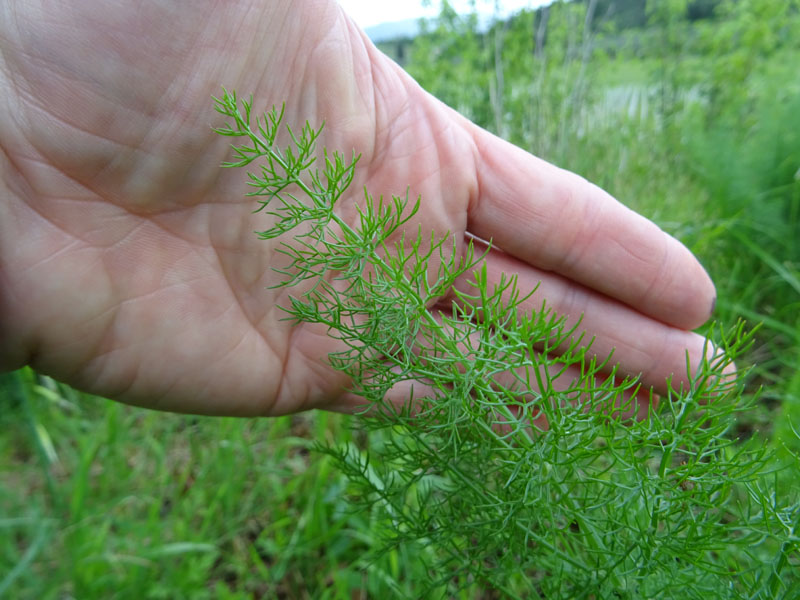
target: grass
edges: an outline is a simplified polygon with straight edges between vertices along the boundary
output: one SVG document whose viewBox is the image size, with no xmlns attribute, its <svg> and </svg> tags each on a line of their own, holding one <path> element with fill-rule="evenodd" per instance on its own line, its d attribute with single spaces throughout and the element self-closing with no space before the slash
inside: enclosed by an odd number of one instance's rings
<svg viewBox="0 0 800 600">
<path fill-rule="evenodd" d="M 15 598 L 149 598 L 208 597 L 245 598 L 256 592 L 263 597 L 301 597 L 314 581 L 320 587 L 349 589 L 363 577 L 357 568 L 340 569 L 369 548 L 369 540 L 356 533 L 365 529 L 364 515 L 350 514 L 337 489 L 337 479 L 323 457 L 309 455 L 310 439 L 348 435 L 338 419 L 322 414 L 272 420 L 213 419 L 166 415 L 115 405 L 80 394 L 24 371 L 26 398 L 16 400 L 29 409 L 4 411 L 0 514 L 14 516 L 0 521 L 3 534 L 0 549 L 0 573 L 7 573 L 1 588 Z M 56 441 L 44 465 L 37 459 L 32 424 Z"/>
<path fill-rule="evenodd" d="M 368 508 L 356 510 L 349 504 L 345 476 L 333 469 L 329 457 L 312 451 L 313 441 L 327 440 L 364 446 L 366 440 L 353 437 L 346 418 L 319 413 L 269 420 L 218 419 L 160 414 L 115 404 L 81 394 L 27 370 L 4 376 L 0 445 L 0 598 L 29 599 L 64 598 L 327 598 L 418 597 L 413 581 L 428 548 L 405 546 L 386 555 L 375 556 L 388 523 Z M 488 592 L 468 587 L 459 598 L 493 598 Z M 427 597 L 451 597 L 441 592 Z"/>
<path fill-rule="evenodd" d="M 267 420 L 198 417 L 162 414 L 116 404 L 76 392 L 43 376 L 27 370 L 2 376 L 0 424 L 0 598 L 40 600 L 49 598 L 196 599 L 413 597 L 416 556 L 406 554 L 414 548 L 375 557 L 384 524 L 370 510 L 356 510 L 347 500 L 345 476 L 333 469 L 331 459 L 312 450 L 313 444 L 324 440 L 363 445 L 364 440 L 354 439 L 345 417 L 320 412 Z"/>
</svg>

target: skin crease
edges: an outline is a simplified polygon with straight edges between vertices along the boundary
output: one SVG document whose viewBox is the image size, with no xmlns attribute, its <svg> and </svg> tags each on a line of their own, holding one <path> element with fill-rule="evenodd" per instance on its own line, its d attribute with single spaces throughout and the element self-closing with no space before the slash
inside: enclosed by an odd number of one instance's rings
<svg viewBox="0 0 800 600">
<path fill-rule="evenodd" d="M 286 298 L 268 287 L 276 282 L 274 243 L 260 241 L 251 232 L 269 228 L 264 214 L 253 214 L 242 171 L 218 168 L 230 155 L 229 144 L 211 130 L 222 123 L 210 100 L 224 86 L 255 97 L 258 111 L 286 102 L 286 124 L 327 123 L 319 146 L 362 153 L 351 195 L 343 200 L 342 215 L 351 216 L 365 186 L 374 194 L 421 194 L 423 204 L 412 227 L 456 236 L 462 249 L 467 232 L 503 248 L 490 254 L 487 267 L 495 279 L 503 271 L 518 274 L 524 287 L 541 283 L 532 303 L 546 302 L 573 321 L 585 313 L 582 324 L 601 356 L 613 350 L 624 374 L 642 374 L 643 383 L 663 391 L 668 377 L 685 381 L 687 351 L 695 364 L 702 354 L 703 338 L 688 331 L 707 320 L 716 294 L 707 273 L 682 245 L 590 183 L 542 161 L 480 129 L 432 97 L 375 48 L 334 1 L 203 0 L 159 2 L 7 1 L 0 8 L 0 369 L 28 365 L 84 390 L 150 408 L 208 414 L 275 415 L 315 408 L 350 411 L 359 401 L 346 393 L 348 381 L 327 366 L 324 358 L 337 347 L 321 330 L 310 326 L 289 327 L 277 308 Z"/>
</svg>

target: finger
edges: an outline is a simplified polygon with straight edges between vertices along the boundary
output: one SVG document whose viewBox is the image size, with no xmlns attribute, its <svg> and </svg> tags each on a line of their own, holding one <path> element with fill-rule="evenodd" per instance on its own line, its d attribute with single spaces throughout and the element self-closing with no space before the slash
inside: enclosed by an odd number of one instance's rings
<svg viewBox="0 0 800 600">
<path fill-rule="evenodd" d="M 471 206 L 468 218 L 468 230 L 481 238 L 489 240 L 518 259 L 543 271 L 551 271 L 628 305 L 649 316 L 679 328 L 690 329 L 700 325 L 710 317 L 716 296 L 713 284 L 704 269 L 684 246 L 648 220 L 622 205 L 605 192 L 578 176 L 549 164 L 476 127 L 473 132 L 477 148 L 478 193 Z"/>
<path fill-rule="evenodd" d="M 581 346 L 590 348 L 591 355 L 602 361 L 611 355 L 610 365 L 619 365 L 620 372 L 625 376 L 638 377 L 644 386 L 665 394 L 670 387 L 688 386 L 687 355 L 692 369 L 697 369 L 701 364 L 707 345 L 702 336 L 660 322 L 637 311 L 626 305 L 557 274 L 532 267 L 511 255 L 493 249 L 484 256 L 489 288 L 498 285 L 502 276 L 516 276 L 518 289 L 523 294 L 535 290 L 521 308 L 528 311 L 540 310 L 544 305 L 566 320 L 567 328 L 578 325 L 575 336 L 582 336 Z M 465 294 L 474 294 L 473 276 L 466 274 L 456 282 L 455 288 Z M 476 240 L 477 252 L 482 250 L 482 243 Z"/>
</svg>

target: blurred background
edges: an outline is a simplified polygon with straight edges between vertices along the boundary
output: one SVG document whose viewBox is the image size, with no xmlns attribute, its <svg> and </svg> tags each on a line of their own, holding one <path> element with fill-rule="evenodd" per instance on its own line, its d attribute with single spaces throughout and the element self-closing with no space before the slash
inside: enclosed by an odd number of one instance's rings
<svg viewBox="0 0 800 600">
<path fill-rule="evenodd" d="M 760 330 L 743 366 L 748 368 L 746 394 L 759 394 L 759 408 L 742 417 L 734 433 L 741 438 L 758 436 L 774 453 L 778 495 L 800 488 L 799 442 L 792 429 L 800 429 L 800 16 L 799 0 L 576 0 L 571 2 L 343 3 L 381 49 L 404 67 L 423 87 L 477 123 L 529 151 L 593 181 L 685 243 L 701 260 L 718 286 L 717 320 L 726 327 L 741 319 Z M 314 446 L 316 441 L 347 442 L 353 437 L 346 418 L 318 413 L 268 420 L 216 419 L 158 414 L 83 395 L 26 369 L 0 376 L 0 598 L 331 598 L 414 597 L 415 570 L 425 566 L 402 550 L 367 560 L 388 523 L 367 511 L 354 511 L 345 499 L 346 480 Z M 494 598 L 490 592 L 472 589 L 457 597 Z"/>
</svg>

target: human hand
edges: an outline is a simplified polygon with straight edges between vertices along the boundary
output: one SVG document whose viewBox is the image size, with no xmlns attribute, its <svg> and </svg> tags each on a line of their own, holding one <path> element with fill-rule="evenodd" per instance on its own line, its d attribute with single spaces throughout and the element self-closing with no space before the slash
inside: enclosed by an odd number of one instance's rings
<svg viewBox="0 0 800 600">
<path fill-rule="evenodd" d="M 305 325 L 295 328 L 281 319 L 282 292 L 274 289 L 275 244 L 258 240 L 251 232 L 268 228 L 263 214 L 253 214 L 239 174 L 218 169 L 230 150 L 212 131 L 216 118 L 211 99 L 224 86 L 252 94 L 266 108 L 286 101 L 286 123 L 327 123 L 319 146 L 362 153 L 351 195 L 341 208 L 347 214 L 365 186 L 374 194 L 423 196 L 414 229 L 491 239 L 500 249 L 487 257 L 490 274 L 518 273 L 522 289 L 541 284 L 533 298 L 576 320 L 595 341 L 592 350 L 601 357 L 613 352 L 623 374 L 642 375 L 643 384 L 664 391 L 669 376 L 685 382 L 686 352 L 696 365 L 703 353 L 703 338 L 687 331 L 708 319 L 715 292 L 705 271 L 681 244 L 580 177 L 548 164 L 483 131 L 421 90 L 400 68 L 378 52 L 333 1 L 152 2 L 147 4 L 79 1 L 37 4 L 12 0 L 0 8 L 0 78 L 4 91 L 0 122 L 0 368 L 27 364 L 87 391 L 151 408 L 213 414 L 274 415 L 314 408 L 349 410 L 358 401 L 347 393 L 348 382 L 326 364 L 327 354 L 337 348 L 324 331 Z"/>
</svg>

